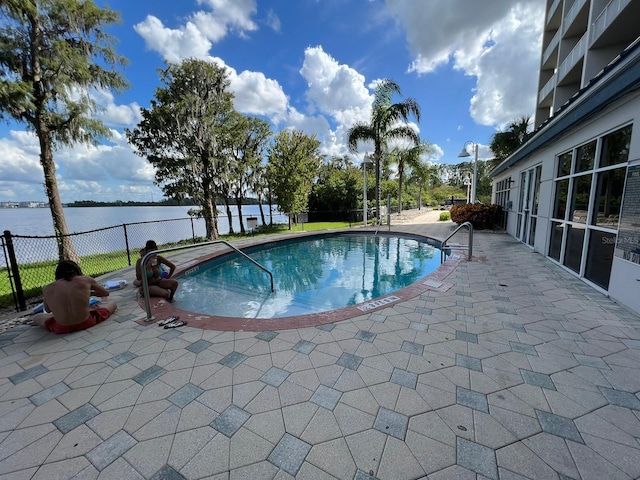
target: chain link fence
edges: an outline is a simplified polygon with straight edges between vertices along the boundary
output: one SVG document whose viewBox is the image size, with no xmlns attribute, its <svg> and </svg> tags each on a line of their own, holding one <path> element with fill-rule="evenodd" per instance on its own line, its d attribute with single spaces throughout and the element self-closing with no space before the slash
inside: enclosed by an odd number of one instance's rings
<svg viewBox="0 0 640 480">
<path fill-rule="evenodd" d="M 173 219 L 132 223 L 103 228 L 69 235 L 78 258 L 78 262 L 84 274 L 94 277 L 125 268 L 134 264 L 139 256 L 139 252 L 149 238 L 155 240 L 160 247 L 185 243 L 195 243 L 205 238 L 206 232 L 204 220 L 196 218 Z M 23 311 L 42 302 L 42 288 L 53 281 L 55 269 L 59 260 L 57 236 L 36 236 L 16 235 L 6 230 L 1 237 L 2 253 L 0 260 L 0 312 L 9 312 L 14 308 L 18 311 Z"/>
</svg>

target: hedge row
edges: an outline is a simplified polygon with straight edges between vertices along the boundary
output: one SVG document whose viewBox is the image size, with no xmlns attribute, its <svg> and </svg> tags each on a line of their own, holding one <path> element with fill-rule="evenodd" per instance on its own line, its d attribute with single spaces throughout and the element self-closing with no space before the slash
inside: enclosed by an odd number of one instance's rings
<svg viewBox="0 0 640 480">
<path fill-rule="evenodd" d="M 503 217 L 503 210 L 502 206 L 493 204 L 489 205 L 481 204 L 465 204 L 461 205 L 453 205 L 450 210 L 451 216 L 451 220 L 457 224 L 461 224 L 468 221 L 473 225 L 474 229 L 482 230 L 483 229 L 495 229 L 501 226 Z"/>
</svg>

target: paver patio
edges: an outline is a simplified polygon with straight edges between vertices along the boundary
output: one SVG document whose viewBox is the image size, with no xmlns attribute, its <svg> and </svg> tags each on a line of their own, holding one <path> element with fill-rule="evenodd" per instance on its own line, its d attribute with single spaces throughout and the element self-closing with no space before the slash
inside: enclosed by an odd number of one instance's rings
<svg viewBox="0 0 640 480">
<path fill-rule="evenodd" d="M 640 475 L 640 318 L 505 234 L 475 232 L 474 261 L 461 263 L 446 279 L 447 289 L 435 282 L 432 290 L 345 321 L 300 329 L 233 332 L 184 327 L 172 331 L 134 321 L 146 317 L 131 287 L 112 294 L 120 305 L 112 319 L 86 331 L 58 337 L 37 327 L 22 325 L 0 334 L 0 479 L 288 479 L 524 479 L 639 479 Z M 444 237 L 452 225 L 427 223 L 396 226 L 392 229 Z M 131 269 L 108 277 L 133 278 Z"/>
</svg>

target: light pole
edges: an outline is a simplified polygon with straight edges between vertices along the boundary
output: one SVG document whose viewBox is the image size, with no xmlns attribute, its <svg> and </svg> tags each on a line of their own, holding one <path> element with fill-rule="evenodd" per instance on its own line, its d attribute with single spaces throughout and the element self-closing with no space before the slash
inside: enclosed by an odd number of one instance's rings
<svg viewBox="0 0 640 480">
<path fill-rule="evenodd" d="M 364 178 L 363 187 L 363 224 L 366 226 L 368 222 L 367 213 L 368 215 L 367 200 L 367 177 L 366 168 L 367 164 L 371 164 L 372 163 L 368 156 L 365 154 L 362 162 Z"/>
<path fill-rule="evenodd" d="M 478 144 L 471 141 L 465 143 L 461 152 L 457 157 L 462 158 L 471 157 L 467 150 L 467 147 L 472 145 L 474 149 L 474 163 L 473 176 L 471 186 L 471 203 L 474 204 L 476 203 L 477 176 L 478 150 Z"/>
</svg>

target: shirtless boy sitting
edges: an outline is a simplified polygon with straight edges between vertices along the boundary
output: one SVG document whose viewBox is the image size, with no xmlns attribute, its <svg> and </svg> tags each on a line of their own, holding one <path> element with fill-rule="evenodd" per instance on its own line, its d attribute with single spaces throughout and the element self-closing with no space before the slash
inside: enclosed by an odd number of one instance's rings
<svg viewBox="0 0 640 480">
<path fill-rule="evenodd" d="M 74 261 L 64 260 L 58 264 L 55 273 L 55 281 L 43 288 L 45 313 L 39 313 L 33 317 L 34 323 L 54 333 L 60 334 L 83 330 L 104 321 L 116 310 L 117 306 L 115 302 L 102 303 L 99 307 L 89 307 L 89 302 L 91 295 L 103 297 L 109 296 L 109 291 L 99 284 L 94 278 L 82 275 L 80 267 Z"/>
</svg>

